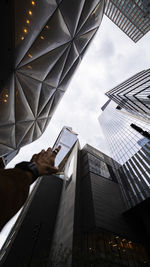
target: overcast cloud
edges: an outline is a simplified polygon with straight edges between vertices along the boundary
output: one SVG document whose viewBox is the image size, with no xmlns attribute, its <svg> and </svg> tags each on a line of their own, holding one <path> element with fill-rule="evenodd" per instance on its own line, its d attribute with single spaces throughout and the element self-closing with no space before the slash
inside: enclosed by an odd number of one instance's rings
<svg viewBox="0 0 150 267">
<path fill-rule="evenodd" d="M 56 111 L 45 133 L 36 141 L 29 145 L 22 148 L 17 156 L 9 165 L 9 167 L 13 167 L 18 162 L 22 160 L 29 160 L 32 154 L 38 152 L 42 149 L 52 146 L 57 136 L 64 125 L 72 127 L 79 135 L 79 139 L 82 146 L 87 143 L 95 147 L 105 153 L 109 155 L 108 149 L 106 145 L 105 140 L 98 122 L 98 118 L 101 112 L 100 108 L 108 99 L 103 93 L 140 71 L 149 68 L 150 56 L 149 50 L 150 40 L 150 32 L 136 44 L 132 41 L 117 27 L 105 16 L 94 40 L 90 46 L 77 71 L 73 78 L 67 91 Z M 1 234 L 1 245 L 6 236 L 11 224 L 8 224 Z"/>
</svg>

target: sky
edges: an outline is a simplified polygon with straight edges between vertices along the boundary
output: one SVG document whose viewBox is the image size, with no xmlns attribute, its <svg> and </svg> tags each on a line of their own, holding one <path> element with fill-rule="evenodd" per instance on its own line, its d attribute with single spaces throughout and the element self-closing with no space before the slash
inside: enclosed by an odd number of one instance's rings
<svg viewBox="0 0 150 267">
<path fill-rule="evenodd" d="M 98 122 L 98 118 L 101 112 L 101 107 L 108 99 L 104 93 L 138 72 L 150 68 L 150 32 L 144 36 L 141 40 L 135 43 L 131 40 L 114 24 L 105 16 L 95 37 L 76 72 L 65 94 L 57 108 L 53 117 L 49 125 L 43 135 L 33 143 L 22 148 L 17 156 L 12 160 L 8 166 L 8 168 L 12 167 L 19 162 L 24 160 L 29 161 L 34 153 L 38 153 L 43 149 L 47 149 L 48 147 L 53 145 L 57 137 L 63 126 L 70 126 L 78 135 L 81 146 L 82 147 L 87 143 L 107 154 L 110 155 L 102 130 Z M 0 235 L 0 247 L 1 247 L 9 232 L 16 218 L 15 217 L 6 225 Z"/>
</svg>

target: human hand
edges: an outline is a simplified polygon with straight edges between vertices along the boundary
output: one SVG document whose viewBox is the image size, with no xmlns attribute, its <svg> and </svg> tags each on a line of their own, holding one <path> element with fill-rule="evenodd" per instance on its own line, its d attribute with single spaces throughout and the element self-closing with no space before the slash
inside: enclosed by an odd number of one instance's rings
<svg viewBox="0 0 150 267">
<path fill-rule="evenodd" d="M 58 146 L 58 148 L 56 148 L 53 152 L 51 148 L 49 148 L 45 151 L 46 150 L 43 150 L 39 153 L 32 156 L 31 162 L 35 162 L 36 165 L 40 176 L 43 175 L 49 175 L 53 173 L 57 173 L 58 172 L 58 168 L 55 167 L 55 159 L 58 152 L 60 151 L 61 147 L 62 146 Z"/>
</svg>

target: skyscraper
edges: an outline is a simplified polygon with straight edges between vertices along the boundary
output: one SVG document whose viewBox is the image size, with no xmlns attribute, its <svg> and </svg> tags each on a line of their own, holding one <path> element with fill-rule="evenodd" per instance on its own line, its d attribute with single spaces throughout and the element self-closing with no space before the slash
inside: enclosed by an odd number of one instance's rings
<svg viewBox="0 0 150 267">
<path fill-rule="evenodd" d="M 108 101 L 104 108 L 102 113 L 99 118 L 100 124 L 105 136 L 110 149 L 112 157 L 119 163 L 121 163 L 117 167 L 119 173 L 118 180 L 126 205 L 126 216 L 133 220 L 135 220 L 134 225 L 135 229 L 137 225 L 137 235 L 141 235 L 147 241 L 145 241 L 148 245 L 150 236 L 148 224 L 150 223 L 149 211 L 150 187 L 150 173 L 149 169 L 150 165 L 150 160 L 149 156 L 150 152 L 150 142 L 149 137 L 143 137 L 143 131 L 148 134 L 150 130 L 150 124 L 145 121 L 139 120 L 128 113 L 123 108 L 119 110 L 116 103 Z M 135 129 L 143 129 L 142 131 L 138 131 Z"/>
<path fill-rule="evenodd" d="M 143 138 L 142 134 L 137 131 L 133 128 L 131 126 L 132 123 L 140 127 L 145 131 L 149 132 L 150 130 L 150 124 L 146 121 L 139 120 L 128 113 L 122 108 L 122 110 L 118 109 L 118 105 L 112 101 L 107 105 L 107 107 L 103 109 L 103 111 L 99 117 L 99 121 L 107 141 L 109 148 L 111 152 L 111 156 L 118 162 L 121 164 L 123 164 L 141 149 L 142 142 L 139 141 L 143 139 L 143 144 L 149 143 L 149 139 L 145 137 L 144 141 Z"/>
<path fill-rule="evenodd" d="M 107 92 L 106 93 L 107 96 L 115 102 L 117 103 L 120 109 L 122 108 L 128 111 L 135 116 L 141 116 L 141 119 L 146 119 L 150 121 L 150 69 L 147 69 L 136 74 Z"/>
<path fill-rule="evenodd" d="M 142 38 L 150 29 L 150 4 L 149 0 L 121 0 L 123 1 L 117 0 L 106 0 L 106 4 L 105 11 L 106 16 L 113 22 L 129 37 L 135 42 L 136 42 Z"/>
<path fill-rule="evenodd" d="M 139 203 L 150 196 L 150 174 L 149 169 L 150 161 L 149 157 L 150 145 L 150 115 L 149 84 L 150 70 L 149 69 L 140 72 L 107 92 L 106 95 L 110 98 L 102 108 L 103 112 L 99 118 L 99 121 L 106 137 L 110 149 L 112 153 L 112 157 L 117 161 L 123 165 L 122 170 L 125 174 L 126 178 L 121 180 L 122 186 L 126 195 L 127 202 L 130 207 Z"/>
<path fill-rule="evenodd" d="M 80 158 L 80 179 L 78 182 L 78 190 L 76 200 L 79 205 L 76 205 L 75 220 L 74 247 L 75 251 L 74 260 L 74 266 L 84 266 L 88 267 L 93 266 L 116 266 L 114 267 L 123 266 L 144 266 L 149 261 L 145 257 L 143 248 L 138 244 L 141 242 L 139 235 L 134 235 L 134 231 L 130 227 L 131 221 L 127 223 L 123 215 L 123 211 L 126 210 L 126 206 L 125 206 L 117 179 L 118 173 L 117 169 L 119 165 L 111 158 L 87 144 L 81 151 Z M 139 255 L 136 254 L 138 250 Z"/>
<path fill-rule="evenodd" d="M 131 123 L 133 123 L 148 131 L 150 130 L 150 125 L 147 123 L 137 119 L 117 109 L 116 110 L 117 105 L 111 101 L 99 117 L 99 121 L 105 136 L 111 152 L 112 157 L 119 163 L 124 166 L 120 169 L 126 174 L 122 178 L 120 182 L 124 192 L 126 196 L 127 202 L 129 207 L 133 206 L 150 196 L 150 178 L 149 167 L 150 159 L 149 161 L 150 142 L 148 138 L 143 136 L 133 128 L 131 127 Z"/>
<path fill-rule="evenodd" d="M 104 0 L 89 1 L 79 0 L 75 2 L 72 0 L 60 0 L 22 1 L 16 0 L 14 1 L 2 1 L 1 6 L 1 14 L 0 18 L 3 26 L 1 48 L 2 53 L 1 58 L 3 65 L 1 69 L 0 89 L 0 129 L 1 133 L 0 140 L 0 152 L 2 156 L 19 148 L 37 139 L 45 130 L 48 124 L 51 119 L 58 104 L 65 92 L 73 74 L 83 57 L 102 20 L 104 8 Z"/>
</svg>

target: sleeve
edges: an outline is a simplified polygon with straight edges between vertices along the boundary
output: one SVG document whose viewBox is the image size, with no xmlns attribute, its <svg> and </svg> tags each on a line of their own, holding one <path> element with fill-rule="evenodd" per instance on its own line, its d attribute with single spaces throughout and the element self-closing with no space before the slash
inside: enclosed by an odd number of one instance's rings
<svg viewBox="0 0 150 267">
<path fill-rule="evenodd" d="M 25 171 L 18 168 L 13 168 L 15 169 L 0 169 L 0 232 L 3 227 L 19 210 L 24 204 L 27 198 L 28 197 L 30 184 L 32 183 L 32 175 L 29 171 Z"/>
</svg>

